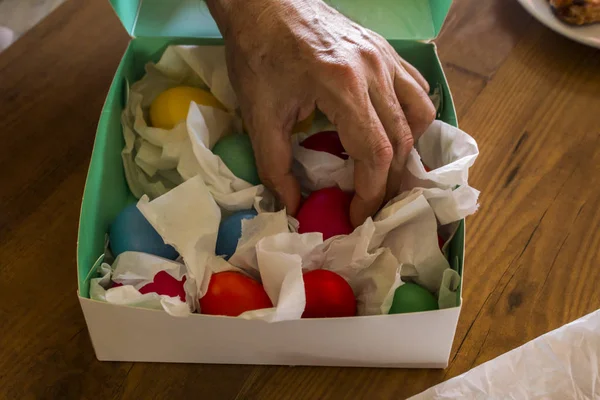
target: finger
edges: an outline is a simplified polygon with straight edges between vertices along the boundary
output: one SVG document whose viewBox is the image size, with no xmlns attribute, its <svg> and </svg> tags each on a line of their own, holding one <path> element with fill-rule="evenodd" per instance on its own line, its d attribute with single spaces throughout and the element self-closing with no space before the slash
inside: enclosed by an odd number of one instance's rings
<svg viewBox="0 0 600 400">
<path fill-rule="evenodd" d="M 426 79 L 422 75 L 414 66 L 399 56 L 398 57 L 400 62 L 402 66 L 422 88 L 427 94 L 430 92 L 430 86 Z"/>
<path fill-rule="evenodd" d="M 406 70 L 406 71 L 417 83 L 428 94 L 430 90 L 430 86 L 427 81 L 417 69 L 411 64 L 402 58 L 395 50 L 388 41 L 382 38 L 382 45 L 386 48 L 389 55 Z"/>
<path fill-rule="evenodd" d="M 248 113 L 250 117 L 248 121 L 250 134 L 258 171 L 262 183 L 273 192 L 286 208 L 288 215 L 295 215 L 299 207 L 301 196 L 300 186 L 292 171 L 292 151 L 290 135 L 291 124 L 278 117 L 276 112 L 271 112 L 267 109 L 261 108 L 260 110 L 254 109 Z"/>
<path fill-rule="evenodd" d="M 401 68 L 397 68 L 394 77 L 394 87 L 395 93 L 410 127 L 415 143 L 419 138 L 431 124 L 435 118 L 436 113 L 436 109 L 428 95 L 423 89 L 407 71 Z"/>
<path fill-rule="evenodd" d="M 342 144 L 348 153 L 354 160 L 354 179 L 355 193 L 350 208 L 350 220 L 355 227 L 360 225 L 370 216 L 374 215 L 382 204 L 386 191 L 387 177 L 393 153 L 392 148 L 379 119 L 373 107 L 369 102 L 367 90 L 362 96 L 350 96 L 351 101 L 337 99 L 337 106 L 341 104 L 343 108 L 338 113 L 332 112 L 331 104 L 324 102 L 318 106 L 337 126 Z"/>
<path fill-rule="evenodd" d="M 385 199 L 386 201 L 396 196 L 400 190 L 402 173 L 406 164 L 408 155 L 412 149 L 414 142 L 410 126 L 397 98 L 393 85 L 392 78 L 389 73 L 383 73 L 378 80 L 372 83 L 369 92 L 370 99 L 384 128 L 391 145 L 394 153 L 388 174 Z"/>
</svg>

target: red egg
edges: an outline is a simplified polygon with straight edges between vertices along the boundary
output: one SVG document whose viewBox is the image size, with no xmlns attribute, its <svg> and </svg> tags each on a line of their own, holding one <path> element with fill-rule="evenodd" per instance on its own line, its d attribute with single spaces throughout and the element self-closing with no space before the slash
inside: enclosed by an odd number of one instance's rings
<svg viewBox="0 0 600 400">
<path fill-rule="evenodd" d="M 439 235 L 438 236 L 438 244 L 440 249 L 442 249 L 442 248 L 444 244 L 445 243 L 443 238 Z"/>
<path fill-rule="evenodd" d="M 238 272 L 228 271 L 224 272 L 216 273 L 211 276 L 206 294 L 199 301 L 201 314 L 230 316 L 235 317 L 247 311 L 269 308 L 274 307 L 262 284 L 249 277 Z"/>
<path fill-rule="evenodd" d="M 421 160 L 423 165 L 426 172 L 431 172 L 431 169 Z"/>
<path fill-rule="evenodd" d="M 322 232 L 324 240 L 337 235 L 346 235 L 353 232 L 353 228 L 349 218 L 350 204 L 352 199 L 351 195 L 336 187 L 332 187 L 319 190 L 311 193 L 302 205 L 296 217 L 299 222 L 299 233 L 318 232 Z"/>
<path fill-rule="evenodd" d="M 301 144 L 304 147 L 312 150 L 326 152 L 336 156 L 345 160 L 349 158 L 339 138 L 338 132 L 334 131 L 322 131 L 311 136 L 305 139 Z"/>
<path fill-rule="evenodd" d="M 339 275 L 331 271 L 325 270 L 314 270 L 303 274 L 303 278 L 305 287 L 306 303 L 302 318 L 352 317 L 356 315 L 357 310 L 355 297 L 352 289 L 345 279 Z"/>
</svg>

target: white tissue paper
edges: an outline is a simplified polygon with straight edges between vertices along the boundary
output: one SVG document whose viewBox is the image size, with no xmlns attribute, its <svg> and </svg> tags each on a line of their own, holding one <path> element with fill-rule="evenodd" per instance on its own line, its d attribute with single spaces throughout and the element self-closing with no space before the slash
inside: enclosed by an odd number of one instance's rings
<svg viewBox="0 0 600 400">
<path fill-rule="evenodd" d="M 142 197 L 138 203 L 137 207 L 158 232 L 166 243 L 172 245 L 181 255 L 190 274 L 194 277 L 198 287 L 199 294 L 205 293 L 207 285 L 205 277 L 210 275 L 210 270 L 206 268 L 209 263 L 223 269 L 222 264 L 218 262 L 219 258 L 214 255 L 218 229 L 221 218 L 220 210 L 201 177 L 198 176 L 187 181 L 165 194 L 152 201 L 146 196 Z"/>
<path fill-rule="evenodd" d="M 411 398 L 413 400 L 474 399 L 545 399 L 552 400 L 575 399 L 600 399 L 600 309 L 562 327 L 550 332 L 531 341 L 522 346 L 483 364 L 463 374 L 431 388 Z"/>
<path fill-rule="evenodd" d="M 190 274 L 195 280 L 199 297 L 205 295 L 212 274 L 225 271 L 238 271 L 256 277 L 260 274 L 266 291 L 275 307 L 269 309 L 246 312 L 239 317 L 249 319 L 260 319 L 271 322 L 287 319 L 299 319 L 305 304 L 301 272 L 301 264 L 282 264 L 277 262 L 277 257 L 269 262 L 264 260 L 258 271 L 261 258 L 260 246 L 256 244 L 266 237 L 272 238 L 275 233 L 288 231 L 288 221 L 284 211 L 273 213 L 263 213 L 249 221 L 243 221 L 242 228 L 243 235 L 233 256 L 230 263 L 215 255 L 215 249 L 220 218 L 220 211 L 202 177 L 198 176 L 187 181 L 151 202 L 146 196 L 138 202 L 138 208 L 168 244 L 172 245 L 181 255 Z M 301 287 L 301 299 L 297 298 Z"/>
<path fill-rule="evenodd" d="M 299 133 L 292 136 L 292 150 L 294 158 L 293 169 L 293 173 L 298 179 L 303 191 L 308 193 L 327 187 L 337 186 L 344 191 L 354 191 L 354 161 L 350 158 L 345 160 L 326 152 L 317 151 L 305 148 L 300 144 L 312 134 L 310 133 Z M 335 126 L 326 126 L 321 130 L 335 130 Z M 313 134 L 321 131 L 314 132 L 313 128 Z"/>
<path fill-rule="evenodd" d="M 112 267 L 104 262 L 100 267 L 101 278 L 95 278 L 90 281 L 90 297 L 95 300 L 104 301 L 114 304 L 134 306 L 155 309 L 162 309 L 171 315 L 180 317 L 188 315 L 196 309 L 197 299 L 196 285 L 193 278 L 188 276 L 185 266 L 180 263 L 149 254 L 136 252 L 124 252 L 117 257 Z M 186 293 L 186 302 L 181 301 L 180 297 L 171 297 L 154 293 L 140 294 L 139 289 L 153 281 L 156 274 L 163 270 L 179 281 L 186 279 L 183 286 Z M 113 282 L 124 285 L 111 288 Z"/>
</svg>

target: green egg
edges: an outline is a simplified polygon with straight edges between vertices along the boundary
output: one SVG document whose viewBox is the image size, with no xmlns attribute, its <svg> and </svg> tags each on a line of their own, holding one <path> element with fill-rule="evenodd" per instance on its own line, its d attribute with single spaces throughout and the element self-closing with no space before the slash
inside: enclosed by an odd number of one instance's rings
<svg viewBox="0 0 600 400">
<path fill-rule="evenodd" d="M 396 289 L 394 296 L 392 305 L 389 311 L 389 314 L 395 314 L 427 311 L 436 310 L 439 308 L 437 300 L 434 295 L 427 290 L 416 284 L 412 283 L 406 283 Z"/>
<path fill-rule="evenodd" d="M 244 134 L 233 134 L 221 138 L 215 145 L 212 150 L 215 155 L 219 156 L 235 176 L 252 184 L 257 185 L 261 183 L 259 177 L 254 154 L 249 136 Z"/>
</svg>

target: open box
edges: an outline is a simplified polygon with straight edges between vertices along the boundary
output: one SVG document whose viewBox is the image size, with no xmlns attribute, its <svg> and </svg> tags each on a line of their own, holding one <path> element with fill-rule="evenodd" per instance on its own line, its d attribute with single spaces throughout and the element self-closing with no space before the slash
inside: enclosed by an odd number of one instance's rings
<svg viewBox="0 0 600 400">
<path fill-rule="evenodd" d="M 78 242 L 78 294 L 97 358 L 101 360 L 126 361 L 301 365 L 396 367 L 430 367 L 441 368 L 447 365 L 462 303 L 460 286 L 457 295 L 457 307 L 421 313 L 312 320 L 301 320 L 270 323 L 253 320 L 195 314 L 185 318 L 172 317 L 165 312 L 99 302 L 89 299 L 89 283 L 100 264 L 109 224 L 125 205 L 135 201 L 128 188 L 124 175 L 121 153 L 124 143 L 121 124 L 121 113 L 126 102 L 127 82 L 135 82 L 143 76 L 145 64 L 150 61 L 156 62 L 169 44 L 222 45 L 220 35 L 203 1 L 199 0 L 181 0 L 166 2 L 162 0 L 110 0 L 132 39 L 119 65 L 100 118 L 82 204 Z M 439 31 L 452 0 L 409 1 L 377 0 L 361 6 L 351 1 L 336 0 L 328 2 L 365 26 L 382 34 L 404 58 L 420 70 L 431 86 L 441 88 L 442 98 L 438 118 L 452 125 L 457 126 L 456 116 L 450 92 L 433 43 L 418 41 L 433 38 Z M 449 247 L 450 266 L 462 276 L 464 253 L 464 221 L 462 221 Z"/>
</svg>

